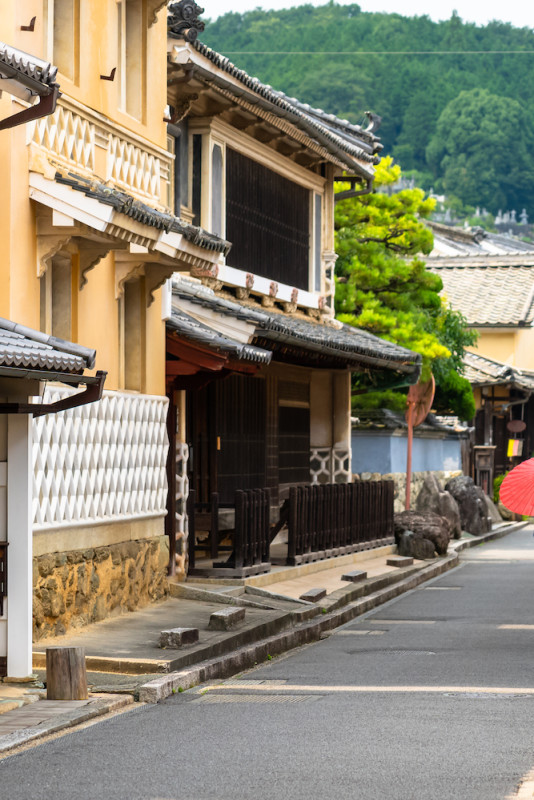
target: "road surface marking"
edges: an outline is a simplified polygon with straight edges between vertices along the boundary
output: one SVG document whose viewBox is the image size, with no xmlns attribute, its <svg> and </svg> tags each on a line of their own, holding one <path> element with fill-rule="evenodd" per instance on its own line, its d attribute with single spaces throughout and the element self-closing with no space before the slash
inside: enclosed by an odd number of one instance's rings
<svg viewBox="0 0 534 800">
<path fill-rule="evenodd" d="M 349 685 L 313 685 L 288 684 L 276 687 L 276 692 L 293 692 L 297 691 L 331 693 L 448 693 L 475 694 L 529 695 L 534 697 L 534 687 L 491 687 L 469 686 L 451 686 L 405 685 L 393 686 L 365 685 L 361 686 Z M 234 688 L 239 689 L 243 688 L 243 683 L 234 684 L 226 682 L 215 686 L 205 687 L 204 691 L 225 690 Z M 249 688 L 253 691 L 273 691 L 273 687 L 268 685 L 256 685 Z"/>
<path fill-rule="evenodd" d="M 498 629 L 519 630 L 534 630 L 534 624 L 503 624 L 498 626 Z"/>
<path fill-rule="evenodd" d="M 383 619 L 369 619 L 368 622 L 378 624 L 408 624 L 427 625 L 431 625 L 435 624 L 436 620 L 410 620 L 406 619 L 402 620 L 398 619 L 397 620 Z"/>
</svg>

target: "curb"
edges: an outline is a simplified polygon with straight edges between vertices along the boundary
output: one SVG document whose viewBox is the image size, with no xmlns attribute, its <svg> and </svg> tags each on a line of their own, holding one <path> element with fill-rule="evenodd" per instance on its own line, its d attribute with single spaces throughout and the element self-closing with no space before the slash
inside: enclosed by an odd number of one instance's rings
<svg viewBox="0 0 534 800">
<path fill-rule="evenodd" d="M 506 523 L 487 533 L 480 536 L 465 540 L 459 540 L 450 543 L 450 547 L 457 552 L 482 544 L 486 542 L 496 540 L 505 536 L 530 524 L 530 521 L 519 521 L 521 522 L 510 523 Z"/>
<path fill-rule="evenodd" d="M 169 674 L 148 682 L 139 688 L 139 701 L 149 703 L 156 703 L 179 691 L 183 691 L 208 680 L 229 677 L 273 656 L 320 639 L 322 634 L 336 628 L 433 578 L 459 565 L 459 555 L 455 553 L 445 557 L 397 583 L 386 587 L 359 599 L 342 608 L 323 615 L 319 618 L 303 623 L 292 629 L 262 640 L 221 657 L 202 662 L 191 668 Z"/>
<path fill-rule="evenodd" d="M 64 714 L 60 714 L 33 727 L 24 728 L 19 731 L 0 736 L 0 757 L 11 750 L 20 746 L 104 715 L 118 710 L 134 703 L 134 697 L 127 695 L 111 695 L 107 697 L 91 701 L 85 706 Z"/>
</svg>

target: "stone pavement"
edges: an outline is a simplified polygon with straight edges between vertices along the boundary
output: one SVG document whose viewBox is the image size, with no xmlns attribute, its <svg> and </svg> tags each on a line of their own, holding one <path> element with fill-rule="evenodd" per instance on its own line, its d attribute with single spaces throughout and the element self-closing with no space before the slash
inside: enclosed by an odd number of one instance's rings
<svg viewBox="0 0 534 800">
<path fill-rule="evenodd" d="M 44 700 L 45 693 L 39 685 L 0 683 L 0 754 L 25 742 L 118 709 L 139 699 L 152 702 L 210 678 L 228 676 L 285 650 L 319 639 L 327 632 L 456 565 L 459 561 L 456 554 L 402 568 L 390 567 L 385 562 L 395 548 L 386 548 L 289 568 L 274 568 L 271 573 L 237 581 L 191 581 L 173 586 L 174 597 L 139 611 L 101 622 L 61 638 L 62 646 L 85 646 L 90 699 L 73 704 Z M 198 627 L 199 643 L 176 650 L 162 650 L 158 644 L 160 631 L 172 627 Z M 235 630 L 221 631 L 208 629 L 210 614 L 227 605 L 245 606 L 245 623 Z M 37 679 L 45 681 L 45 647 L 59 644 L 55 640 L 37 642 L 34 649 L 34 667 Z M 458 549 L 505 535 L 521 525 L 509 523 L 480 538 L 467 537 L 454 546 Z M 317 587 L 325 588 L 328 595 L 317 603 L 305 603 L 298 599 L 304 592 Z M 341 575 L 355 569 L 367 571 L 369 578 L 356 584 L 341 581 Z"/>
</svg>

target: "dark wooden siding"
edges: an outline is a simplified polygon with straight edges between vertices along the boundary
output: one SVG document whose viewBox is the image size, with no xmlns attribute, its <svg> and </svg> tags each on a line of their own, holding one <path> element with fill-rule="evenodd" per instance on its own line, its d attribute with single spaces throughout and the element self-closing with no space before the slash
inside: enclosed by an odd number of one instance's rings
<svg viewBox="0 0 534 800">
<path fill-rule="evenodd" d="M 232 249 L 227 259 L 229 265 L 269 278 L 274 281 L 291 285 L 305 290 L 309 288 L 310 241 L 310 191 L 227 147 L 226 156 L 226 238 L 232 242 Z"/>
</svg>

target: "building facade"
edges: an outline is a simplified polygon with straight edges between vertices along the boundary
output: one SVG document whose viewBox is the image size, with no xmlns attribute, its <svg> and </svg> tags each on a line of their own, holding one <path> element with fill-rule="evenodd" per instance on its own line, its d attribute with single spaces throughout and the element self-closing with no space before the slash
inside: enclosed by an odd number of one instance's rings
<svg viewBox="0 0 534 800">
<path fill-rule="evenodd" d="M 31 54 L 34 64 L 55 64 L 61 93 L 53 114 L 33 118 L 1 135 L 0 150 L 3 259 L 0 268 L 0 315 L 61 340 L 90 345 L 97 353 L 92 372 L 104 370 L 109 374 L 101 403 L 33 419 L 33 477 L 34 637 L 43 638 L 147 603 L 165 595 L 168 552 L 164 526 L 166 512 L 167 400 L 165 393 L 165 282 L 173 273 L 198 264 L 209 270 L 226 244 L 169 211 L 174 159 L 167 147 L 166 110 L 166 3 L 149 0 L 21 0 L 8 0 L 0 18 L 0 38 Z M 1 94 L 0 118 L 28 114 L 28 95 Z M 60 384 L 47 387 L 46 403 L 67 397 L 74 391 Z"/>
<path fill-rule="evenodd" d="M 471 461 L 471 473 L 488 493 L 492 493 L 492 476 L 502 474 L 532 454 L 534 447 L 534 402 L 532 398 L 534 365 L 534 246 L 513 236 L 489 233 L 479 228 L 465 230 L 431 222 L 434 235 L 434 248 L 427 261 L 427 267 L 442 278 L 444 294 L 454 309 L 462 313 L 469 326 L 477 331 L 478 339 L 465 358 L 465 375 L 473 386 L 476 405 L 474 448 Z"/>
<path fill-rule="evenodd" d="M 179 574 L 188 574 L 186 500 L 190 490 L 204 509 L 216 494 L 222 529 L 234 525 L 233 507 L 236 490 L 268 489 L 273 523 L 291 488 L 296 485 L 345 483 L 351 480 L 351 436 L 350 413 L 351 374 L 386 374 L 408 383 L 418 380 L 419 356 L 334 320 L 335 263 L 334 210 L 336 180 L 350 181 L 352 193 L 369 191 L 381 147 L 372 117 L 366 129 L 312 108 L 261 83 L 196 39 L 195 23 L 184 12 L 184 2 L 169 6 L 168 74 L 169 138 L 181 170 L 175 185 L 175 211 L 228 242 L 230 248 L 210 270 L 194 265 L 188 275 L 173 276 L 172 316 L 167 323 L 167 389 L 172 412 L 170 480 L 169 534 L 177 540 L 176 558 Z"/>
</svg>

